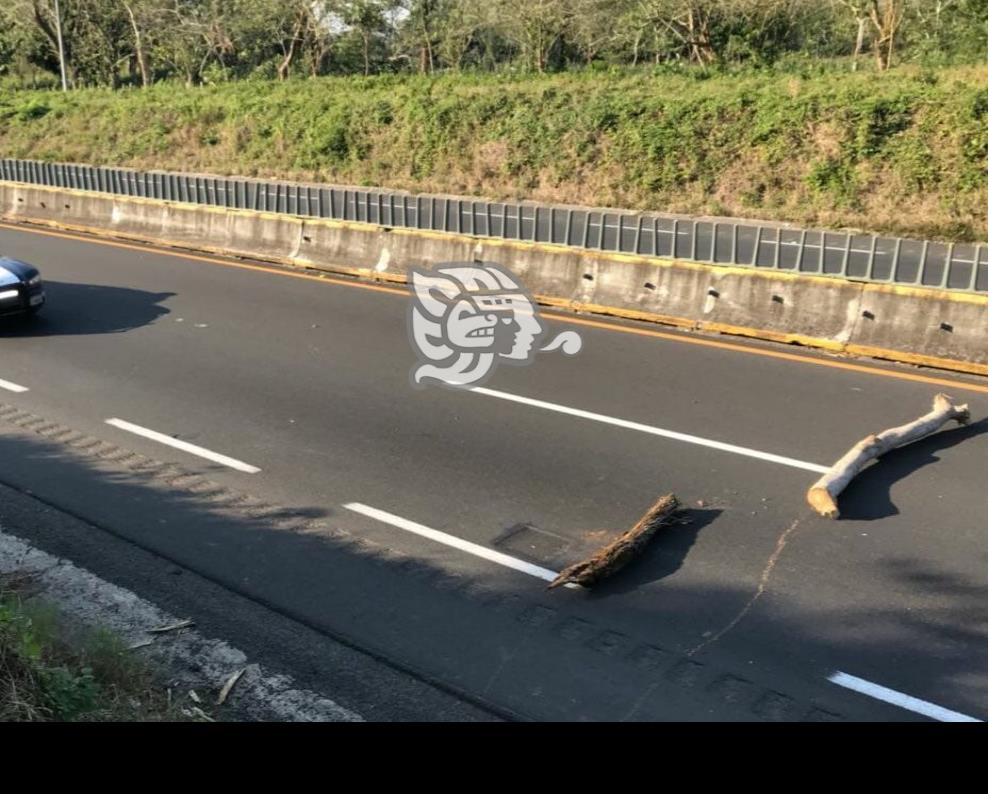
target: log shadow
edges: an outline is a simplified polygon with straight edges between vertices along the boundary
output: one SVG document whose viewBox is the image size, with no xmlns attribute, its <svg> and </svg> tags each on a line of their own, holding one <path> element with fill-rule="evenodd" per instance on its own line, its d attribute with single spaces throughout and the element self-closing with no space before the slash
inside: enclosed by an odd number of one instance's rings
<svg viewBox="0 0 988 794">
<path fill-rule="evenodd" d="M 891 489 L 894 484 L 940 459 L 935 453 L 948 449 L 970 439 L 988 433 L 988 419 L 983 419 L 969 425 L 941 431 L 904 447 L 889 452 L 858 475 L 839 497 L 841 518 L 845 520 L 871 521 L 896 515 L 900 512 L 891 499 Z"/>
<path fill-rule="evenodd" d="M 677 514 L 682 523 L 675 523 L 658 531 L 640 555 L 611 577 L 595 585 L 590 591 L 590 598 L 600 598 L 627 593 L 670 576 L 682 567 L 700 532 L 722 513 L 722 509 L 706 509 L 686 508 Z"/>
</svg>

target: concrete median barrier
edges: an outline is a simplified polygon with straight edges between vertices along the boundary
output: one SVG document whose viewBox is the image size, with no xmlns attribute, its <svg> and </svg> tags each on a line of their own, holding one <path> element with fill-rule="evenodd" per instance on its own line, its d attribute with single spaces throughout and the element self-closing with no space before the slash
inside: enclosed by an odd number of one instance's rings
<svg viewBox="0 0 988 794">
<path fill-rule="evenodd" d="M 547 305 L 650 321 L 703 331 L 733 334 L 988 376 L 988 295 L 905 286 L 876 284 L 773 270 L 704 264 L 527 242 L 405 229 L 392 229 L 370 224 L 307 218 L 12 183 L 0 182 L 0 213 L 6 219 L 180 247 L 253 258 L 388 281 L 403 282 L 409 266 L 478 259 L 497 262 L 511 269 Z"/>
</svg>

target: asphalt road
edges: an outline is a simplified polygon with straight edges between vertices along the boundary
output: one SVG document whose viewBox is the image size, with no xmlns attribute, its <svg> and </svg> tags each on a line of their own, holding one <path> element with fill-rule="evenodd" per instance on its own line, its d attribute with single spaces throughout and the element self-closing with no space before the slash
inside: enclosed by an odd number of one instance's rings
<svg viewBox="0 0 988 794">
<path fill-rule="evenodd" d="M 0 228 L 0 252 L 38 264 L 48 282 L 49 304 L 37 322 L 0 327 L 0 471 L 0 480 L 297 623 L 301 631 L 322 632 L 497 716 L 546 720 L 909 720 L 988 717 L 988 541 L 985 530 L 988 381 L 830 358 L 793 349 L 672 333 L 654 327 L 551 315 L 551 326 L 580 332 L 584 350 L 573 358 L 545 352 L 529 368 L 500 368 L 484 393 L 410 387 L 405 291 L 222 261 L 6 226 Z M 842 498 L 843 520 L 832 522 L 812 517 L 803 494 L 816 475 L 864 435 L 923 414 L 940 389 L 970 402 L 975 421 L 894 453 L 859 477 Z M 673 490 L 688 507 L 690 523 L 668 529 L 634 566 L 596 590 L 546 590 L 538 570 L 557 571 L 632 524 L 658 495 Z M 130 431 L 131 424 L 224 456 L 247 472 Z"/>
</svg>

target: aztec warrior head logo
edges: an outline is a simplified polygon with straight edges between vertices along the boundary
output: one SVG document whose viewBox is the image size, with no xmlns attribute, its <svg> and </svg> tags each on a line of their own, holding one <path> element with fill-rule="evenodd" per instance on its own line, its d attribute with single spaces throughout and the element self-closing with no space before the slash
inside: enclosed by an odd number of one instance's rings
<svg viewBox="0 0 988 794">
<path fill-rule="evenodd" d="M 547 346 L 539 344 L 546 332 L 535 303 L 514 277 L 499 265 L 488 263 L 447 263 L 430 270 L 413 269 L 410 274 L 410 284 L 413 296 L 409 317 L 410 337 L 420 362 L 411 372 L 412 385 L 419 386 L 430 380 L 443 385 L 462 387 L 479 385 L 492 375 L 498 363 L 527 366 L 534 359 L 536 352 L 560 349 L 570 356 L 581 350 L 582 341 L 578 334 L 569 330 L 558 335 Z"/>
</svg>

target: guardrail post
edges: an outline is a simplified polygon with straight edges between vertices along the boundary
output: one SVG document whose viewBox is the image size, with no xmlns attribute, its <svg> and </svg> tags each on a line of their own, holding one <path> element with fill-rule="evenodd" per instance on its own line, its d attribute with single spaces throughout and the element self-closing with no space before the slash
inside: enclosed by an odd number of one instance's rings
<svg viewBox="0 0 988 794">
<path fill-rule="evenodd" d="M 852 243 L 852 235 L 849 233 L 846 234 L 846 244 L 843 253 L 840 274 L 841 275 L 846 277 L 849 265 L 849 259 Z"/>
<path fill-rule="evenodd" d="M 922 283 L 926 270 L 928 258 L 929 240 L 923 242 L 921 258 L 914 281 L 915 285 Z"/>
<path fill-rule="evenodd" d="M 944 289 L 948 287 L 954 256 L 955 244 L 956 243 L 952 242 L 949 244 L 944 266 L 944 270 L 939 283 L 939 288 Z"/>
<path fill-rule="evenodd" d="M 866 276 L 868 280 L 873 280 L 874 269 L 877 247 L 877 235 L 872 235 L 872 238 L 869 253 L 869 257 L 867 265 L 867 272 Z"/>
<path fill-rule="evenodd" d="M 893 255 L 892 263 L 892 267 L 890 271 L 889 282 L 898 282 L 898 276 L 902 238 L 896 238 Z"/>
<path fill-rule="evenodd" d="M 777 226 L 777 231 L 775 243 L 775 248 L 773 260 L 773 268 L 779 270 L 781 254 L 781 238 L 782 228 Z"/>
<path fill-rule="evenodd" d="M 762 226 L 756 226 L 756 233 L 753 250 L 751 264 L 753 267 L 757 267 L 758 256 L 761 243 L 762 230 Z"/>
</svg>

